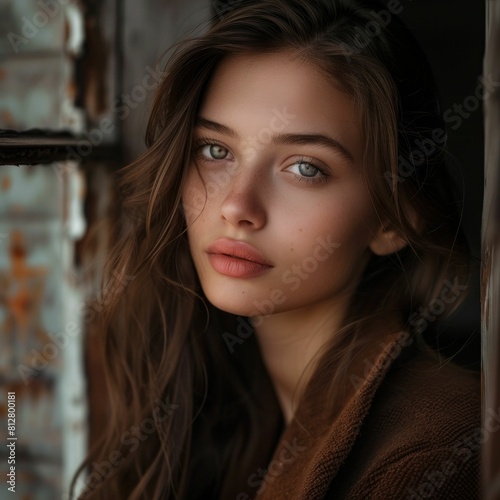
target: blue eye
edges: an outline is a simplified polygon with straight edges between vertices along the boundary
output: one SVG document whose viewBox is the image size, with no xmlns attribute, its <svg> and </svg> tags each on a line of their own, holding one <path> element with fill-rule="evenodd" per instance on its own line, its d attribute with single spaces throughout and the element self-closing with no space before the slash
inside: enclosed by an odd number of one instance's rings
<svg viewBox="0 0 500 500">
<path fill-rule="evenodd" d="M 300 159 L 285 169 L 295 175 L 298 181 L 314 183 L 317 182 L 325 182 L 329 176 L 325 173 L 323 169 L 317 166 L 310 161 L 305 161 L 304 159 Z"/>
<path fill-rule="evenodd" d="M 298 162 L 298 172 L 302 175 L 306 177 L 315 177 L 320 171 L 318 168 L 313 165 L 309 163 L 302 162 Z"/>
</svg>

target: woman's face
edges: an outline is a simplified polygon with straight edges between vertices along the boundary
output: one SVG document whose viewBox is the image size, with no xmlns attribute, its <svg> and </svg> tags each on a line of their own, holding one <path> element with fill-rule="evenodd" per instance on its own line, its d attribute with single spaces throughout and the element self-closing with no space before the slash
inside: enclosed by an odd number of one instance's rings
<svg viewBox="0 0 500 500">
<path fill-rule="evenodd" d="M 321 303 L 332 305 L 346 304 L 358 282 L 382 230 L 366 186 L 361 166 L 363 151 L 359 120 L 353 99 L 330 82 L 308 62 L 300 62 L 289 53 L 232 56 L 219 66 L 207 90 L 194 132 L 194 152 L 182 195 L 192 257 L 206 297 L 217 307 L 230 313 L 247 316 L 259 316 L 313 307 Z"/>
</svg>

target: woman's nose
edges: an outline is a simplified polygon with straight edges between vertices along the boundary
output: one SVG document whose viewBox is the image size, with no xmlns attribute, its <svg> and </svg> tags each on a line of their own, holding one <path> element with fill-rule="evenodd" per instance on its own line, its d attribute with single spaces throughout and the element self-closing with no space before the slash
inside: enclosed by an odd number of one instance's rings
<svg viewBox="0 0 500 500">
<path fill-rule="evenodd" d="M 256 230 L 262 228 L 266 223 L 266 212 L 265 205 L 263 201 L 263 187 L 256 176 L 237 175 L 230 183 L 221 206 L 221 216 L 224 221 L 235 227 L 244 227 L 248 229 Z"/>
</svg>

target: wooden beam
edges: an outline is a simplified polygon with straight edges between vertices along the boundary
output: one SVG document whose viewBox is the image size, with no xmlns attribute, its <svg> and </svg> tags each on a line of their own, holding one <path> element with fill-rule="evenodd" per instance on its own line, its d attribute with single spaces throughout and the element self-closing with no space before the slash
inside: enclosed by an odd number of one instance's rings
<svg viewBox="0 0 500 500">
<path fill-rule="evenodd" d="M 493 92 L 484 102 L 485 126 L 485 187 L 483 211 L 482 246 L 482 324 L 484 381 L 485 385 L 483 416 L 483 498 L 489 500 L 500 499 L 500 423 L 499 419 L 500 401 L 499 389 L 500 373 L 500 199 L 500 48 L 500 0 L 487 0 L 487 39 L 484 63 L 484 77 L 495 83 Z"/>
</svg>

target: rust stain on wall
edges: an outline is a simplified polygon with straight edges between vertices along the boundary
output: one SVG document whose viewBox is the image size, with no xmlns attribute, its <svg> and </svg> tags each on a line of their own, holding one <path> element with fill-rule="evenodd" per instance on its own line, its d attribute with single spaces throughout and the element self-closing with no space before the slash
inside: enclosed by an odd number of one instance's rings
<svg viewBox="0 0 500 500">
<path fill-rule="evenodd" d="M 8 110 L 5 110 L 0 112 L 0 120 L 3 125 L 7 128 L 11 127 L 14 123 L 14 119 L 12 115 Z"/>
<path fill-rule="evenodd" d="M 31 342 L 30 334 L 38 341 L 44 342 L 51 340 L 41 323 L 41 309 L 48 269 L 41 266 L 30 266 L 27 261 L 27 251 L 22 232 L 16 228 L 11 234 L 9 252 L 11 265 L 10 269 L 2 273 L 3 300 L 6 314 L 4 321 L 0 325 L 0 335 L 5 337 L 14 336 L 21 352 L 28 353 Z M 18 363 L 25 360 L 17 359 Z"/>
<path fill-rule="evenodd" d="M 12 185 L 12 181 L 10 177 L 9 176 L 5 176 L 3 179 L 2 177 L 1 186 L 2 191 L 6 191 L 10 189 Z"/>
</svg>

